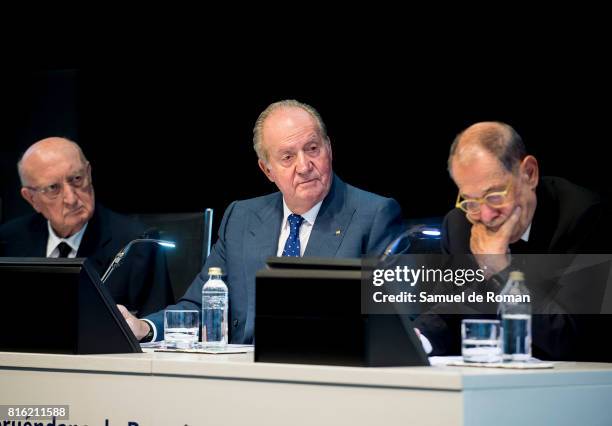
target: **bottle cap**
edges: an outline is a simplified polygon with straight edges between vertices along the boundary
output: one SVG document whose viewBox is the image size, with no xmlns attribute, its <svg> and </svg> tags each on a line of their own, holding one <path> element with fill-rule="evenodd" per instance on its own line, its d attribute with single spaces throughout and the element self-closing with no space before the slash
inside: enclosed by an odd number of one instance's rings
<svg viewBox="0 0 612 426">
<path fill-rule="evenodd" d="M 509 278 L 512 280 L 520 280 L 524 281 L 524 276 L 523 272 L 519 271 L 512 271 Z"/>
<path fill-rule="evenodd" d="M 222 275 L 222 269 L 219 267 L 210 267 L 208 271 L 208 274 L 211 275 Z"/>
</svg>

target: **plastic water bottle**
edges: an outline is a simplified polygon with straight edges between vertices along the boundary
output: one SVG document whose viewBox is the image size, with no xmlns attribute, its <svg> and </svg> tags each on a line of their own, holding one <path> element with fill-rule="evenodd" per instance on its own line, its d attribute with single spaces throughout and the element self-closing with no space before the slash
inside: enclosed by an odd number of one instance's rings
<svg viewBox="0 0 612 426">
<path fill-rule="evenodd" d="M 511 271 L 509 279 L 501 293 L 502 299 L 500 306 L 500 310 L 502 326 L 502 333 L 503 357 L 504 361 L 528 361 L 531 357 L 531 346 L 532 334 L 531 325 L 532 321 L 530 298 L 529 292 L 526 286 L 524 275 L 521 271 Z"/>
<path fill-rule="evenodd" d="M 209 278 L 202 288 L 202 343 L 204 347 L 222 348 L 226 346 L 228 342 L 228 289 L 226 285 L 222 280 L 222 268 L 212 267 L 208 270 Z"/>
</svg>

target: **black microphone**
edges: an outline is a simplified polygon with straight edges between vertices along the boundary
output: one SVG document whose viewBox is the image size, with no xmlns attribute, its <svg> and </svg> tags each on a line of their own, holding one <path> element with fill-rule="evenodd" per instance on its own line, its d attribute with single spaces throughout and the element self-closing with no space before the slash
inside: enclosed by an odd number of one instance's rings
<svg viewBox="0 0 612 426">
<path fill-rule="evenodd" d="M 134 244 L 141 243 L 153 243 L 161 246 L 167 248 L 174 248 L 177 246 L 174 242 L 165 240 L 150 238 L 146 238 L 151 229 L 156 230 L 155 228 L 150 228 L 142 234 L 137 238 L 131 241 L 119 251 L 105 272 L 101 279 L 101 283 L 105 283 L 108 278 L 113 271 L 120 265 L 123 259 L 128 253 L 130 249 Z"/>
<path fill-rule="evenodd" d="M 401 234 L 388 245 L 385 249 L 379 260 L 383 263 L 389 256 L 401 254 L 408 254 L 411 247 L 416 240 L 432 238 L 435 239 L 439 239 L 440 233 L 439 229 L 422 225 L 415 225 Z"/>
<path fill-rule="evenodd" d="M 160 235 L 161 234 L 159 230 L 155 227 L 149 227 L 144 231 L 136 238 L 141 239 L 157 239 Z"/>
<path fill-rule="evenodd" d="M 390 256 L 405 253 L 407 253 L 410 248 L 412 244 L 411 239 L 413 235 L 412 231 L 405 231 L 392 241 L 385 249 L 379 259 L 379 261 L 383 262 Z"/>
</svg>

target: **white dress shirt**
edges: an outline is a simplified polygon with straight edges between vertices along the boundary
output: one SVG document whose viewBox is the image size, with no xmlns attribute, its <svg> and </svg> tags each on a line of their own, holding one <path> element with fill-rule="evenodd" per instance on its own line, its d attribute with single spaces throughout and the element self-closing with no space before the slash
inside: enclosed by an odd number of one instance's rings
<svg viewBox="0 0 612 426">
<path fill-rule="evenodd" d="M 301 215 L 304 219 L 300 227 L 299 233 L 300 247 L 300 255 L 303 256 L 318 213 L 323 202 L 321 201 L 308 211 Z M 278 243 L 277 256 L 282 256 L 282 255 L 286 241 L 290 233 L 290 226 L 288 220 L 288 216 L 292 213 L 286 204 L 283 197 L 283 219 L 281 223 L 281 230 Z M 151 341 L 155 341 L 157 337 L 157 331 L 155 325 L 149 319 L 142 319 L 149 324 L 153 332 L 153 336 Z"/>
<path fill-rule="evenodd" d="M 301 215 L 304 219 L 299 229 L 300 251 L 300 255 L 303 256 L 318 213 L 322 204 L 322 201 L 318 203 L 308 211 Z M 287 239 L 290 233 L 290 226 L 288 220 L 288 215 L 293 214 L 286 204 L 283 197 L 283 220 L 281 223 L 281 229 L 278 244 L 277 256 L 282 256 Z"/>
<path fill-rule="evenodd" d="M 48 233 L 49 233 L 46 251 L 46 257 L 58 258 L 60 253 L 58 247 L 61 242 L 64 242 L 70 246 L 72 250 L 68 255 L 68 258 L 75 258 L 79 248 L 85 231 L 87 227 L 87 223 L 76 233 L 71 236 L 66 238 L 62 238 L 58 236 L 54 231 L 49 221 L 48 222 Z"/>
<path fill-rule="evenodd" d="M 530 234 L 531 224 L 531 222 L 528 227 L 521 237 L 522 240 L 526 242 L 528 242 Z"/>
</svg>

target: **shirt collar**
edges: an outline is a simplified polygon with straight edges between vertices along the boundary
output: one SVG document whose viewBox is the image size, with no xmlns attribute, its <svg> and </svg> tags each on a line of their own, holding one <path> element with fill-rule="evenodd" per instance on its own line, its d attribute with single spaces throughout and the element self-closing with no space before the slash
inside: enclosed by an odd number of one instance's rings
<svg viewBox="0 0 612 426">
<path fill-rule="evenodd" d="M 316 204 L 308 211 L 300 215 L 305 219 L 303 220 L 311 226 L 313 226 L 323 201 Z M 292 212 L 288 207 L 283 197 L 283 210 L 284 214 L 283 218 L 283 226 L 286 226 L 288 217 Z"/>
<path fill-rule="evenodd" d="M 521 240 L 528 242 L 530 234 L 531 226 L 531 224 L 530 223 L 528 227 L 521 237 Z"/>
<path fill-rule="evenodd" d="M 64 242 L 70 246 L 73 251 L 78 252 L 79 247 L 85 231 L 87 227 L 88 223 L 87 223 L 76 233 L 66 238 L 62 238 L 57 235 L 53 229 L 49 221 L 47 221 L 49 235 L 47 247 L 47 256 L 62 242 Z"/>
</svg>

